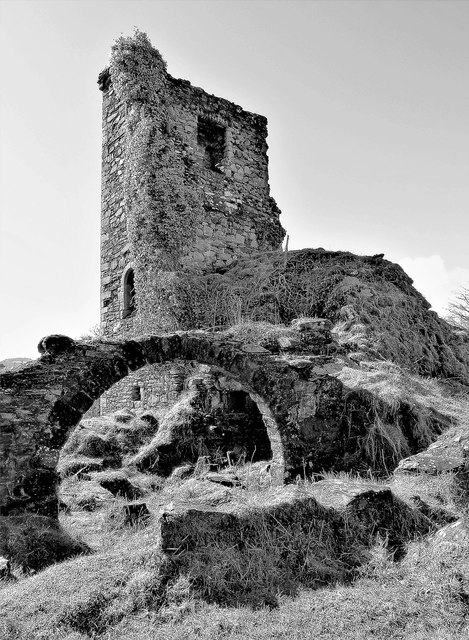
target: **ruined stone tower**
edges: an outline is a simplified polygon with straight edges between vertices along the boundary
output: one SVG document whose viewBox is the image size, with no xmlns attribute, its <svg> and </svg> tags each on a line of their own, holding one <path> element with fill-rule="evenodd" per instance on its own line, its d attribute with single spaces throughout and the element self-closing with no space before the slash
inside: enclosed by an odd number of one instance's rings
<svg viewBox="0 0 469 640">
<path fill-rule="evenodd" d="M 131 329 L 138 309 L 149 308 L 170 275 L 171 282 L 190 274 L 223 272 L 239 258 L 260 250 L 279 249 L 285 233 L 279 221 L 279 210 L 269 193 L 266 118 L 246 111 L 227 100 L 213 96 L 185 81 L 170 76 L 160 55 L 151 45 L 144 34 L 137 32 L 133 37 L 119 39 L 113 49 L 110 67 L 100 74 L 98 82 L 103 96 L 102 185 L 101 239 L 101 322 L 104 332 L 109 335 Z M 165 323 L 165 314 L 171 306 L 172 318 L 177 317 L 177 297 L 172 290 L 164 302 L 154 306 L 151 312 L 164 328 L 179 328 L 178 322 Z"/>
<path fill-rule="evenodd" d="M 213 96 L 183 80 L 173 78 L 167 72 L 165 63 L 144 34 L 137 32 L 131 38 L 118 38 L 113 48 L 110 64 L 99 76 L 98 83 L 103 95 L 102 129 L 101 292 L 101 327 L 106 336 L 122 336 L 161 330 L 188 329 L 206 325 L 202 322 L 196 325 L 183 311 L 181 297 L 186 298 L 186 308 L 193 308 L 196 301 L 190 298 L 196 278 L 224 272 L 241 258 L 259 251 L 280 249 L 285 232 L 279 221 L 280 211 L 269 193 L 266 118 L 246 111 L 227 100 Z M 101 413 L 124 407 L 140 409 L 170 405 L 183 389 L 186 373 L 174 364 L 167 367 L 149 367 L 131 375 L 106 393 L 101 400 Z M 194 296 L 200 304 L 200 294 Z"/>
</svg>

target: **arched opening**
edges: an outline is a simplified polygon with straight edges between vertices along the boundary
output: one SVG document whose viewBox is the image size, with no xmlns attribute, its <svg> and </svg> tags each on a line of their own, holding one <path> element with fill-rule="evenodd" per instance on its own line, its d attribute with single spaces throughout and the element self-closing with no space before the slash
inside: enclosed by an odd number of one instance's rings
<svg viewBox="0 0 469 640">
<path fill-rule="evenodd" d="M 99 403 L 100 411 L 92 415 L 86 414 L 73 431 L 61 454 L 59 470 L 62 477 L 77 473 L 88 475 L 111 469 L 123 468 L 128 472 L 135 468 L 144 473 L 167 477 L 179 467 L 190 467 L 201 463 L 212 471 L 221 472 L 245 467 L 262 461 L 269 462 L 273 455 L 264 409 L 260 409 L 257 398 L 246 390 L 240 382 L 225 371 L 195 362 L 179 362 L 143 366 L 112 385 L 101 397 Z"/>
<path fill-rule="evenodd" d="M 133 268 L 129 267 L 125 273 L 123 281 L 123 305 L 122 318 L 124 319 L 130 317 L 135 314 L 136 308 L 135 281 L 134 272 Z"/>
<path fill-rule="evenodd" d="M 219 469 L 243 464 L 270 460 L 273 454 L 265 420 L 262 412 L 253 396 L 234 378 L 225 372 L 206 366 L 199 366 L 198 371 L 201 377 L 187 380 L 189 384 L 196 384 L 203 405 L 205 427 L 201 443 L 203 452 L 211 464 Z"/>
<path fill-rule="evenodd" d="M 262 355 L 258 357 L 251 348 L 244 350 L 241 344 L 221 341 L 197 332 L 189 333 L 147 337 L 128 341 L 97 340 L 92 343 L 78 343 L 65 336 L 50 336 L 42 340 L 39 346 L 41 359 L 22 370 L 0 376 L 0 408 L 8 408 L 8 431 L 4 442 L 0 441 L 0 462 L 8 471 L 4 482 L 0 483 L 0 513 L 4 515 L 33 512 L 56 517 L 58 505 L 56 492 L 57 478 L 56 468 L 58 456 L 72 427 L 76 426 L 93 403 L 115 383 L 146 365 L 168 363 L 179 361 L 203 364 L 233 379 L 239 384 L 239 388 L 231 389 L 226 404 L 233 410 L 249 406 L 248 396 L 257 405 L 265 430 L 262 445 L 250 445 L 250 456 L 260 449 L 267 451 L 270 443 L 272 478 L 282 483 L 285 465 L 282 421 L 278 424 L 275 412 L 277 406 L 285 407 L 284 403 L 270 398 L 271 390 L 275 394 L 277 380 L 288 373 L 283 365 Z M 166 442 L 156 442 L 158 459 L 164 461 L 164 453 L 172 454 Z M 206 415 L 205 427 L 213 426 L 212 415 Z M 171 435 L 174 425 L 168 424 L 167 433 Z M 235 447 L 239 432 L 230 443 Z M 177 448 L 179 441 L 177 437 L 172 441 Z M 297 375 L 292 373 L 292 384 Z"/>
</svg>

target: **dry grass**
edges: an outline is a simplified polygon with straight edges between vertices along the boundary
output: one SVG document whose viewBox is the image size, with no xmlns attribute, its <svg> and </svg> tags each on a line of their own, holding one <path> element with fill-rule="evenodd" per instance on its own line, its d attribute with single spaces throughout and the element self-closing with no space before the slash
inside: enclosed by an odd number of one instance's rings
<svg viewBox="0 0 469 640">
<path fill-rule="evenodd" d="M 369 407 L 368 426 L 366 431 L 359 440 L 363 458 L 371 461 L 373 469 L 385 469 L 389 474 L 401 459 L 427 448 L 444 430 L 450 438 L 459 428 L 466 429 L 469 425 L 469 405 L 467 391 L 456 392 L 441 381 L 416 375 L 391 362 L 363 361 L 359 367 L 344 366 L 336 376 L 349 391 L 351 398 L 358 398 Z"/>
<path fill-rule="evenodd" d="M 214 640 L 245 638 L 256 640 L 282 639 L 363 640 L 378 638 L 389 640 L 463 639 L 469 636 L 469 544 L 439 545 L 430 538 L 411 543 L 406 557 L 397 563 L 379 538 L 358 573 L 357 566 L 364 561 L 363 545 L 333 546 L 319 515 L 302 519 L 295 509 L 283 522 L 276 514 L 277 523 L 259 515 L 251 517 L 244 550 L 213 537 L 209 525 L 206 534 L 211 543 L 194 548 L 188 557 L 164 557 L 159 547 L 158 519 L 134 527 L 125 525 L 122 518 L 123 499 L 104 493 L 98 481 L 116 479 L 120 473 L 139 487 L 151 512 L 156 514 L 171 501 L 210 505 L 222 510 L 228 502 L 236 502 L 242 509 L 264 503 L 273 490 L 266 462 L 239 466 L 224 471 L 239 478 L 240 486 L 230 489 L 203 480 L 207 470 L 201 462 L 189 479 L 183 481 L 140 474 L 130 468 L 89 472 L 88 480 L 69 474 L 61 490 L 68 493 L 72 513 L 60 516 L 66 533 L 81 536 L 95 553 L 57 564 L 34 576 L 20 575 L 17 584 L 5 584 L 0 591 L 0 640 L 154 640 L 198 638 Z M 371 457 L 379 457 L 382 440 L 398 459 L 407 452 L 395 419 L 404 403 L 415 408 L 415 437 L 424 443 L 434 436 L 433 418 L 455 427 L 469 424 L 468 398 L 450 394 L 442 384 L 406 373 L 391 363 L 366 363 L 359 369 L 345 368 L 339 376 L 348 388 L 367 392 L 376 411 L 374 425 L 361 444 Z M 90 424 L 85 449 L 79 450 L 84 441 L 76 432 L 64 453 L 77 463 L 86 453 L 99 452 L 102 443 L 116 445 L 128 465 L 127 450 L 152 454 L 161 443 L 167 427 L 172 429 L 177 421 L 190 422 L 192 411 L 188 402 L 161 422 L 160 435 L 153 439 L 150 431 L 135 421 L 137 437 L 128 432 L 132 422 L 117 422 L 117 433 L 110 434 L 116 423 Z M 388 482 L 394 493 L 411 506 L 416 495 L 433 509 L 442 509 L 458 519 L 465 514 L 454 492 L 454 473 L 431 476 L 397 476 Z M 339 484 L 370 487 L 370 479 L 341 474 L 325 476 Z M 315 495 L 314 484 L 303 482 L 304 491 Z M 94 503 L 95 512 L 83 510 L 85 504 Z M 374 481 L 374 487 L 384 487 L 382 482 Z"/>
<path fill-rule="evenodd" d="M 86 553 L 90 550 L 87 545 L 75 536 L 70 535 L 59 524 L 46 517 L 31 514 L 20 516 L 0 517 L 0 556 L 5 556 L 24 571 L 35 571 L 73 556 Z"/>
<path fill-rule="evenodd" d="M 237 549 L 228 550 L 221 540 L 204 548 L 196 549 L 186 567 L 164 558 L 157 547 L 158 527 L 156 520 L 143 527 L 116 526 L 107 520 L 112 511 L 119 513 L 122 500 L 114 498 L 106 508 L 91 513 L 81 512 L 101 542 L 94 555 L 57 564 L 33 577 L 23 577 L 15 584 L 6 585 L 0 592 L 0 639 L 5 640 L 148 640 L 202 638 L 213 640 L 247 638 L 251 640 L 320 638 L 326 640 L 363 640 L 374 637 L 392 640 L 438 638 L 460 640 L 469 633 L 469 546 L 448 548 L 424 541 L 410 544 L 410 552 L 403 561 L 395 563 L 380 541 L 352 584 L 343 584 L 345 567 L 353 560 L 332 561 L 338 551 L 331 548 L 327 537 L 319 535 L 320 519 L 305 519 L 313 529 L 308 532 L 301 526 L 286 527 L 282 520 L 273 529 L 264 517 L 251 520 L 253 535 L 245 540 L 251 547 L 243 558 Z M 440 475 L 426 480 L 420 477 L 393 480 L 393 489 L 408 502 L 416 492 L 428 502 L 456 511 L 451 496 L 450 479 Z M 193 478 L 176 486 L 175 482 L 145 500 L 153 510 L 171 500 L 210 500 L 205 481 Z M 265 476 L 259 464 L 236 469 L 237 474 L 252 479 L 251 488 L 232 490 L 214 485 L 214 489 L 245 505 L 256 505 L 267 493 L 257 479 Z M 370 480 L 342 474 L 329 475 L 328 479 L 355 486 L 370 487 Z M 78 526 L 71 523 L 76 515 L 62 516 L 76 532 Z M 298 513 L 286 517 L 293 525 Z M 303 490 L 314 489 L 314 485 L 306 482 Z M 297 579 L 303 573 L 303 586 Z"/>
<path fill-rule="evenodd" d="M 430 413 L 436 412 L 448 417 L 448 423 L 454 422 L 469 423 L 469 400 L 467 391 L 463 388 L 458 392 L 443 381 L 435 378 L 425 377 L 415 374 L 390 361 L 362 361 L 359 368 L 344 367 L 338 377 L 347 387 L 367 390 L 386 402 L 391 406 L 395 406 L 404 401 Z"/>
<path fill-rule="evenodd" d="M 152 439 L 139 449 L 135 455 L 128 457 L 127 463 L 139 469 L 162 475 L 169 475 L 173 468 L 179 464 L 185 459 L 197 459 L 197 455 L 203 455 L 206 451 L 198 446 L 196 432 L 202 417 L 199 404 L 200 400 L 196 387 L 182 393 L 179 399 L 169 410 L 162 420 L 157 433 Z"/>
<path fill-rule="evenodd" d="M 57 468 L 62 477 L 107 469 L 127 464 L 128 460 L 143 446 L 150 440 L 158 429 L 159 417 L 147 411 L 143 419 L 130 410 L 122 410 L 106 416 L 85 419 L 81 421 L 73 431 L 62 450 Z"/>
<path fill-rule="evenodd" d="M 296 333 L 292 328 L 287 326 L 260 321 L 254 321 L 242 318 L 239 322 L 222 332 L 222 335 L 227 338 L 241 341 L 245 343 L 250 343 L 259 345 L 268 348 L 275 344 L 277 339 L 284 336 L 290 337 Z"/>
</svg>

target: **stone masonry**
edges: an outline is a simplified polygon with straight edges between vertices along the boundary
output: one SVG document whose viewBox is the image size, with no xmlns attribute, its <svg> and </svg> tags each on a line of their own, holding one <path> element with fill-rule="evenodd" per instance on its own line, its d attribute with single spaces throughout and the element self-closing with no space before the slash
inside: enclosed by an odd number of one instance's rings
<svg viewBox="0 0 469 640">
<path fill-rule="evenodd" d="M 404 449 L 414 454 L 421 446 L 419 436 L 421 426 L 412 406 L 403 401 L 397 407 L 377 398 L 369 391 L 352 388 L 340 380 L 341 371 L 353 364 L 346 356 L 324 355 L 324 346 L 314 342 L 328 331 L 315 320 L 303 321 L 290 329 L 288 341 L 284 335 L 272 340 L 269 350 L 258 345 L 230 339 L 223 335 L 199 331 L 147 336 L 131 340 L 96 340 L 88 342 L 76 342 L 65 336 L 52 335 L 39 343 L 40 358 L 20 370 L 0 374 L 0 515 L 13 515 L 29 511 L 52 516 L 57 516 L 56 487 L 58 483 L 56 468 L 59 453 L 70 431 L 103 393 L 130 374 L 139 375 L 139 370 L 151 365 L 166 366 L 182 362 L 204 365 L 237 383 L 257 407 L 270 447 L 272 477 L 278 482 L 330 470 L 363 470 L 376 467 L 380 460 L 394 465 L 394 451 L 386 439 L 373 436 L 378 457 L 368 450 L 366 445 L 377 418 L 389 420 L 391 410 L 394 417 L 393 429 L 401 429 Z M 443 416 L 434 416 L 433 430 L 438 434 L 444 426 Z M 177 425 L 173 424 L 167 436 L 177 437 Z M 161 453 L 167 450 L 171 439 L 162 443 Z M 309 339 L 303 344 L 304 333 Z"/>
<path fill-rule="evenodd" d="M 191 163 L 192 179 L 195 174 L 197 196 L 204 211 L 204 219 L 195 231 L 193 242 L 185 248 L 179 263 L 179 272 L 208 273 L 226 269 L 240 257 L 261 250 L 279 249 L 285 233 L 279 221 L 279 209 L 269 193 L 267 146 L 267 121 L 265 117 L 248 112 L 227 100 L 213 96 L 183 80 L 176 79 L 166 73 L 164 101 L 167 106 L 168 120 L 157 125 L 175 142 L 180 163 Z M 132 325 L 132 317 L 126 317 L 125 298 L 125 279 L 129 269 L 134 268 L 127 228 L 128 221 L 124 200 L 124 189 L 128 140 L 126 110 L 116 97 L 109 69 L 99 75 L 99 86 L 103 93 L 101 276 L 101 323 L 106 334 Z"/>
<path fill-rule="evenodd" d="M 185 372 L 183 366 L 175 365 L 148 365 L 129 375 L 111 387 L 100 399 L 100 414 L 107 414 L 123 408 L 129 408 L 137 411 L 147 409 L 165 409 L 169 407 L 175 402 L 182 391 L 185 377 Z"/>
<path fill-rule="evenodd" d="M 190 166 L 190 174 L 184 174 L 196 193 L 203 215 L 192 239 L 180 255 L 177 267 L 179 274 L 208 274 L 226 270 L 240 258 L 260 251 L 280 248 L 285 233 L 279 221 L 280 212 L 269 192 L 267 146 L 267 121 L 265 117 L 248 112 L 227 100 L 213 96 L 185 81 L 170 77 L 162 63 L 160 73 L 164 78 L 161 84 L 166 88 L 159 98 L 166 105 L 164 121 L 155 123 L 168 139 L 175 143 L 177 159 L 181 166 Z M 136 310 L 142 303 L 134 286 L 134 273 L 140 267 L 132 254 L 132 244 L 128 231 L 129 220 L 125 197 L 125 180 L 129 150 L 129 108 L 119 100 L 113 84 L 111 67 L 100 74 L 98 82 L 103 95 L 102 128 L 101 287 L 101 327 L 106 336 L 135 330 Z M 158 369 L 150 367 L 139 373 L 138 380 L 124 380 L 107 392 L 99 402 L 101 414 L 124 406 L 132 408 L 155 408 L 154 400 L 158 396 L 160 406 L 166 406 L 177 394 L 171 376 L 164 376 Z M 165 242 L 158 238 L 160 246 Z"/>
</svg>

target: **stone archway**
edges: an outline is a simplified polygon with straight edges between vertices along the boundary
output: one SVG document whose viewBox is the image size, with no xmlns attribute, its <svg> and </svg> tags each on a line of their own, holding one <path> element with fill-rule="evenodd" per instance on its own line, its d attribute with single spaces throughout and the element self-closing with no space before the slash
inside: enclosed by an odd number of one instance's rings
<svg viewBox="0 0 469 640">
<path fill-rule="evenodd" d="M 71 427 L 77 424 L 94 401 L 113 384 L 131 372 L 145 365 L 183 359 L 217 367 L 237 379 L 256 402 L 263 416 L 273 452 L 272 462 L 279 479 L 302 466 L 302 450 L 298 419 L 304 414 L 305 387 L 308 383 L 304 367 L 298 368 L 261 347 L 224 340 L 203 332 L 188 332 L 120 341 L 98 340 L 91 342 L 76 342 L 65 336 L 48 336 L 39 343 L 40 359 L 23 369 L 0 375 L 0 514 L 5 515 L 29 511 L 53 516 L 57 514 L 56 477 L 55 468 L 59 452 Z"/>
</svg>

